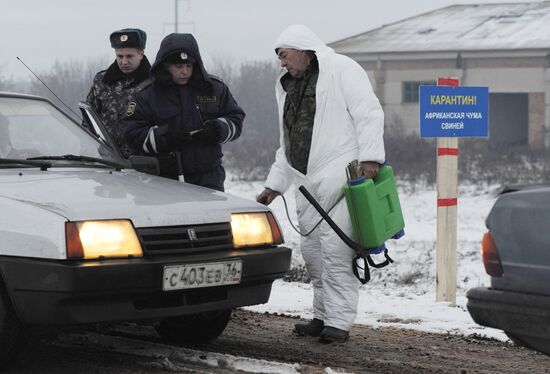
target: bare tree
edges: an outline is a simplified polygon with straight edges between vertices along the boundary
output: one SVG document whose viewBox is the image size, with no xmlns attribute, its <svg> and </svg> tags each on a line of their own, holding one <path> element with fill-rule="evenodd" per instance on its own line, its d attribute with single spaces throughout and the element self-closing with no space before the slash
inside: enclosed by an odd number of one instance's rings
<svg viewBox="0 0 550 374">
<path fill-rule="evenodd" d="M 275 81 L 279 70 L 276 64 L 270 61 L 255 61 L 253 62 L 246 62 L 241 65 L 239 74 L 239 78 L 235 85 L 234 92 L 247 114 L 246 121 L 246 136 L 252 139 L 258 139 L 267 140 L 278 139 L 278 120 L 277 107 L 275 95 Z"/>
<path fill-rule="evenodd" d="M 5 65 L 3 64 L 1 65 L 0 66 L 0 91 L 10 91 L 14 90 L 15 86 L 15 84 L 12 77 L 7 77 L 3 72 L 5 69 Z"/>
<path fill-rule="evenodd" d="M 278 69 L 274 63 L 267 61 L 242 62 L 238 74 L 233 74 L 233 83 L 230 89 L 245 112 L 246 116 L 241 137 L 236 141 L 228 144 L 224 149 L 226 153 L 226 163 L 239 178 L 252 180 L 265 178 L 274 159 L 274 155 L 279 143 L 278 118 L 274 87 Z"/>
<path fill-rule="evenodd" d="M 246 113 L 245 123 L 242 138 L 250 140 L 269 140 L 278 139 L 277 109 L 275 95 L 275 80 L 279 70 L 276 64 L 270 61 L 249 61 L 236 65 L 231 58 L 226 58 L 220 55 L 212 57 L 208 71 L 223 79 L 230 89 L 238 103 Z"/>
<path fill-rule="evenodd" d="M 234 58 L 230 56 L 222 55 L 218 54 L 211 57 L 205 63 L 207 71 L 223 80 L 230 88 L 232 90 L 233 86 L 235 82 L 238 78 L 238 64 L 235 63 Z"/>
<path fill-rule="evenodd" d="M 42 71 L 37 74 L 43 82 L 69 107 L 78 114 L 78 102 L 85 100 L 91 86 L 94 76 L 97 72 L 106 68 L 109 65 L 105 58 L 98 58 L 96 59 L 90 59 L 84 63 L 77 60 L 63 61 L 56 61 L 48 71 Z M 37 79 L 33 80 L 29 89 L 29 93 L 47 97 L 59 104 L 58 99 Z M 61 103 L 60 106 L 65 107 Z"/>
</svg>

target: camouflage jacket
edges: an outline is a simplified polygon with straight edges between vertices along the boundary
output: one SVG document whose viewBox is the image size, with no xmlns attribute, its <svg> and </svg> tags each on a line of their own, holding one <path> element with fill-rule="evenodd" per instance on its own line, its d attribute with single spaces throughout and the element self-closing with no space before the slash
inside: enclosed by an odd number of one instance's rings
<svg viewBox="0 0 550 374">
<path fill-rule="evenodd" d="M 118 67 L 116 61 L 111 64 L 108 69 L 97 73 L 94 78 L 92 86 L 86 100 L 98 115 L 110 135 L 116 143 L 123 156 L 127 158 L 131 153 L 130 149 L 123 139 L 121 125 L 121 120 L 125 117 L 129 99 L 136 91 L 139 85 L 149 77 L 150 64 L 145 55 L 137 70 L 130 74 L 124 74 Z"/>
<path fill-rule="evenodd" d="M 311 65 L 307 69 L 303 77 L 299 79 L 291 77 L 288 73 L 281 78 L 282 85 L 287 93 L 284 105 L 283 124 L 284 124 L 285 150 L 287 159 L 293 167 L 304 174 L 307 174 L 307 168 L 311 144 L 316 106 L 316 86 L 319 72 L 318 67 L 317 60 L 313 60 Z"/>
</svg>

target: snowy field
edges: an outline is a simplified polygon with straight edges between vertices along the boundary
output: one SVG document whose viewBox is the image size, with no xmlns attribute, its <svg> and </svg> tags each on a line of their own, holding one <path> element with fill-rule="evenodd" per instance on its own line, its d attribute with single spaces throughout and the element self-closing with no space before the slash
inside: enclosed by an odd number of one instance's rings
<svg viewBox="0 0 550 374">
<path fill-rule="evenodd" d="M 373 327 L 393 327 L 413 329 L 431 332 L 470 335 L 474 334 L 504 340 L 508 339 L 502 331 L 480 326 L 473 322 L 466 308 L 466 291 L 470 288 L 489 285 L 490 281 L 484 270 L 480 252 L 481 237 L 486 230 L 484 221 L 495 200 L 496 186 L 491 187 L 461 186 L 458 197 L 457 306 L 451 306 L 447 303 L 435 301 L 435 283 L 436 195 L 435 186 L 413 188 L 405 185 L 400 191 L 400 200 L 405 220 L 405 236 L 398 240 L 387 243 L 390 256 L 396 261 L 385 269 L 371 269 L 371 281 L 361 287 L 357 323 Z M 273 312 L 312 318 L 312 289 L 310 284 L 278 281 L 274 283 L 272 294 L 268 303 L 247 308 L 259 312 Z M 281 197 L 277 199 L 270 205 L 283 229 L 286 245 L 293 249 L 292 267 L 303 265 L 299 249 L 299 236 L 290 226 Z M 252 199 L 263 190 L 263 182 L 245 182 L 232 180 L 229 172 L 226 184 L 226 192 L 245 198 Z M 292 221 L 296 224 L 294 193 L 293 189 L 285 194 Z"/>
</svg>

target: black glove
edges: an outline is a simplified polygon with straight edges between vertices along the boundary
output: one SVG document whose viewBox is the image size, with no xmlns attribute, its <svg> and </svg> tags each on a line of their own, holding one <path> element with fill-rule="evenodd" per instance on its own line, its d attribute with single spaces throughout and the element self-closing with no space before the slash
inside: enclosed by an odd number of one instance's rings
<svg viewBox="0 0 550 374">
<path fill-rule="evenodd" d="M 178 129 L 167 133 L 166 136 L 167 143 L 170 149 L 176 149 L 180 147 L 184 141 L 192 140 L 192 136 L 187 131 L 183 131 Z"/>
<path fill-rule="evenodd" d="M 215 144 L 219 142 L 219 138 L 217 129 L 216 124 L 216 120 L 208 120 L 203 123 L 203 128 L 191 137 L 196 140 L 206 143 Z"/>
</svg>

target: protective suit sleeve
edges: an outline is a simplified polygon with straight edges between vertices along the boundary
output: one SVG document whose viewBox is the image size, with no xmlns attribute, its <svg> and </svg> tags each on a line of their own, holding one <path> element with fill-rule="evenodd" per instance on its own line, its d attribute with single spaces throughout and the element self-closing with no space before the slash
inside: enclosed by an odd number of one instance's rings
<svg viewBox="0 0 550 374">
<path fill-rule="evenodd" d="M 378 99 L 374 93 L 368 76 L 361 66 L 351 59 L 345 57 L 345 66 L 340 70 L 341 74 L 341 85 L 345 101 L 357 133 L 357 139 L 359 147 L 359 161 L 374 161 L 380 163 L 385 162 L 385 151 L 383 139 L 384 125 L 384 114 L 382 108 Z"/>
<path fill-rule="evenodd" d="M 266 187 L 283 194 L 287 191 L 290 186 L 292 182 L 292 177 L 289 172 L 288 167 L 285 156 L 284 150 L 281 146 L 276 153 L 276 158 L 271 168 L 268 176 L 264 185 Z"/>
<path fill-rule="evenodd" d="M 154 121 L 150 105 L 138 94 L 135 98 L 131 99 L 128 105 L 127 114 L 122 122 L 123 134 L 125 140 L 135 154 L 155 154 L 164 153 L 170 151 L 168 143 L 168 138 L 170 135 L 168 125 L 157 125 Z"/>
</svg>

